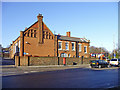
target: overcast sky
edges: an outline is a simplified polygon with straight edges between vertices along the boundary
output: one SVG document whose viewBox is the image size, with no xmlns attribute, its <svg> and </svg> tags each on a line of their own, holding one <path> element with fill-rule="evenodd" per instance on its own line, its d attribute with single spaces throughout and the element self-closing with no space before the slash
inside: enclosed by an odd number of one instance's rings
<svg viewBox="0 0 120 90">
<path fill-rule="evenodd" d="M 69 2 L 60 2 L 56 3 L 52 2 L 43 2 L 45 3 L 39 2 L 34 2 L 36 3 L 30 2 L 22 2 L 13 2 L 3 2 L 2 5 L 2 46 L 5 47 L 8 45 L 19 36 L 20 32 L 20 31 L 25 29 L 25 27 L 29 27 L 31 25 L 36 21 L 37 21 L 37 16 L 40 12 L 43 16 L 43 20 L 44 22 L 49 28 L 52 32 L 56 31 L 56 34 L 60 33 L 62 35 L 66 35 L 67 30 L 68 31 L 71 31 L 71 36 L 76 37 L 82 38 L 84 37 L 90 40 L 91 41 L 90 45 L 92 46 L 101 47 L 101 46 L 106 48 L 108 51 L 112 51 L 113 49 L 113 39 L 115 40 L 115 44 L 117 49 L 118 41 L 118 3 L 116 2 L 75 2 L 77 3 Z"/>
</svg>

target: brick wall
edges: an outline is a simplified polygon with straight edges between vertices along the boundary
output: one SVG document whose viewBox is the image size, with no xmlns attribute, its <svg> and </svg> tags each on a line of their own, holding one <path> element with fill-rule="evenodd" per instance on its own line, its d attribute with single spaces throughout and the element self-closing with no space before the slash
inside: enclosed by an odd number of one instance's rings
<svg viewBox="0 0 120 90">
<path fill-rule="evenodd" d="M 15 65 L 18 66 L 33 66 L 48 65 L 63 65 L 63 57 L 34 57 L 22 56 L 18 57 L 20 56 L 15 56 Z M 82 59 L 82 58 L 67 57 L 66 60 L 66 65 L 76 65 L 85 64 L 89 64 L 91 60 L 97 60 L 97 58 L 83 58 L 83 62 Z"/>
<path fill-rule="evenodd" d="M 58 58 L 56 57 L 30 57 L 29 60 L 29 65 L 32 66 L 46 65 L 58 65 Z"/>
<path fill-rule="evenodd" d="M 81 59 L 79 58 L 67 57 L 66 60 L 66 65 L 76 65 L 74 64 L 79 65 L 81 64 Z M 59 57 L 58 60 L 59 64 L 58 62 L 59 65 L 63 65 L 63 57 Z"/>
</svg>

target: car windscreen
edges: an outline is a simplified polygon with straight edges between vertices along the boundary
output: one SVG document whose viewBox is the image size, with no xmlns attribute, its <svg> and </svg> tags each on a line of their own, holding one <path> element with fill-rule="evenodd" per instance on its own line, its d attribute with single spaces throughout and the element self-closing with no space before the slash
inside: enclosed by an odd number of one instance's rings
<svg viewBox="0 0 120 90">
<path fill-rule="evenodd" d="M 117 61 L 117 59 L 111 59 L 111 61 Z"/>
<path fill-rule="evenodd" d="M 97 62 L 102 63 L 102 60 L 97 60 Z"/>
<path fill-rule="evenodd" d="M 90 62 L 95 63 L 97 61 L 92 61 Z"/>
<path fill-rule="evenodd" d="M 103 63 L 105 63 L 107 62 L 103 60 Z"/>
</svg>

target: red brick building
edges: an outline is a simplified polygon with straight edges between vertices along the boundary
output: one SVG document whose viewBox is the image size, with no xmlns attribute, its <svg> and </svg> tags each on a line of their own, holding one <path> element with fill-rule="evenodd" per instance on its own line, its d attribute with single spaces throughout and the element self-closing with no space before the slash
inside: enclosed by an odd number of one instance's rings
<svg viewBox="0 0 120 90">
<path fill-rule="evenodd" d="M 43 17 L 40 13 L 37 17 L 38 20 L 33 24 L 29 27 L 27 29 L 26 27 L 24 31 L 20 31 L 20 36 L 14 41 L 12 43 L 10 47 L 10 58 L 12 58 L 15 56 L 13 55 L 24 56 L 31 56 L 36 57 L 34 56 L 47 57 L 54 57 L 52 56 L 61 57 L 82 57 L 82 56 L 87 58 L 88 56 L 89 58 L 89 48 L 90 40 L 84 39 L 86 38 L 81 38 L 71 37 L 71 33 L 70 32 L 66 32 L 66 36 L 58 35 L 54 35 L 51 31 L 45 24 L 43 21 Z"/>
</svg>

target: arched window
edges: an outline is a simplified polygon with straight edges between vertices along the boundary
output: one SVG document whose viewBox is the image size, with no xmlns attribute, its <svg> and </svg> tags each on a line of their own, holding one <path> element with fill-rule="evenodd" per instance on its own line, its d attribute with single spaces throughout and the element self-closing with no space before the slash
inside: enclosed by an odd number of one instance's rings
<svg viewBox="0 0 120 90">
<path fill-rule="evenodd" d="M 31 37 L 33 37 L 33 30 L 31 28 Z"/>
<path fill-rule="evenodd" d="M 45 38 L 45 31 L 43 31 L 43 38 Z"/>
<path fill-rule="evenodd" d="M 30 31 L 29 29 L 28 32 L 27 36 L 29 37 Z"/>
<path fill-rule="evenodd" d="M 49 38 L 50 40 L 51 35 L 49 32 Z"/>
<path fill-rule="evenodd" d="M 48 32 L 46 32 L 46 39 L 48 39 Z"/>
<path fill-rule="evenodd" d="M 36 30 L 34 30 L 34 37 L 36 37 Z"/>
<path fill-rule="evenodd" d="M 24 33 L 24 37 L 25 36 L 28 34 Z"/>
</svg>

